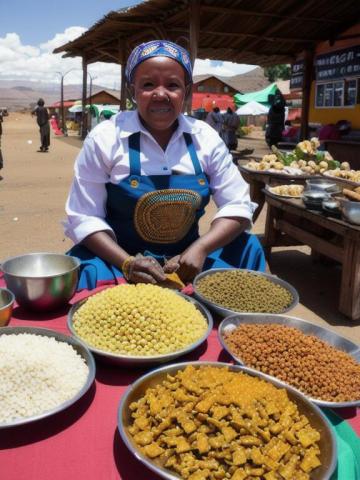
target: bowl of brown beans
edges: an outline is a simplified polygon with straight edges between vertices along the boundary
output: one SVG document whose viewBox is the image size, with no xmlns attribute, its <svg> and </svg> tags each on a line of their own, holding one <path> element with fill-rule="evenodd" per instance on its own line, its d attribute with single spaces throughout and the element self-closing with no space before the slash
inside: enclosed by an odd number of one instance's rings
<svg viewBox="0 0 360 480">
<path fill-rule="evenodd" d="M 274 378 L 300 391 L 312 401 L 322 407 L 329 407 L 334 408 L 360 405 L 360 347 L 351 341 L 328 329 L 297 318 L 280 315 L 254 314 L 239 314 L 225 318 L 219 326 L 218 333 L 220 341 L 223 347 L 236 362 L 258 370 L 270 378 Z"/>
<path fill-rule="evenodd" d="M 222 317 L 241 312 L 248 313 L 267 313 L 280 314 L 285 313 L 294 308 L 299 303 L 299 296 L 295 288 L 288 283 L 274 275 L 268 273 L 255 271 L 244 269 L 231 269 L 220 268 L 205 271 L 196 276 L 193 283 L 195 297 Z"/>
<path fill-rule="evenodd" d="M 186 362 L 159 368 L 141 377 L 128 388 L 121 400 L 118 411 L 118 429 L 124 443 L 137 459 L 162 478 L 169 480 L 183 480 L 250 479 L 288 479 L 329 480 L 336 466 L 337 460 L 336 443 L 330 427 L 321 410 L 298 391 L 258 372 L 243 366 L 212 362 Z"/>
</svg>

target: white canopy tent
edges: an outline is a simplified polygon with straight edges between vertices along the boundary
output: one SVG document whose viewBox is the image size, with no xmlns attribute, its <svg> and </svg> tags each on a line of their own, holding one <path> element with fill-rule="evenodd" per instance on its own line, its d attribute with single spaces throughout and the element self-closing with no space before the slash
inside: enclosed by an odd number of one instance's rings
<svg viewBox="0 0 360 480">
<path fill-rule="evenodd" d="M 263 115 L 268 113 L 269 109 L 269 108 L 255 101 L 251 101 L 243 105 L 236 110 L 236 114 L 239 115 Z"/>
</svg>

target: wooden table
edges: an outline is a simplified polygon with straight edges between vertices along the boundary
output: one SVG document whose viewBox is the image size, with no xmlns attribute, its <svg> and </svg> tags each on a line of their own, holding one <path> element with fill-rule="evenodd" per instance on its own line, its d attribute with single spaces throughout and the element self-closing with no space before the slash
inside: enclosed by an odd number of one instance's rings
<svg viewBox="0 0 360 480">
<path fill-rule="evenodd" d="M 338 261 L 342 266 L 342 274 L 340 292 L 339 308 L 340 312 L 354 320 L 360 318 L 360 227 L 336 218 L 325 216 L 322 212 L 318 212 L 307 209 L 301 199 L 293 199 L 276 196 L 267 191 L 263 191 L 268 205 L 264 239 L 263 244 L 267 254 L 271 254 L 271 248 L 275 246 L 294 245 L 304 244 L 310 246 L 314 251 Z"/>
<path fill-rule="evenodd" d="M 259 215 L 265 203 L 264 187 L 267 185 L 272 186 L 294 183 L 304 185 L 307 179 L 315 178 L 315 175 L 286 175 L 282 173 L 263 171 L 250 171 L 244 167 L 244 163 L 248 163 L 249 159 L 244 162 L 238 162 L 239 169 L 245 181 L 249 183 L 251 200 L 259 205 L 253 215 L 253 222 L 255 222 Z"/>
</svg>

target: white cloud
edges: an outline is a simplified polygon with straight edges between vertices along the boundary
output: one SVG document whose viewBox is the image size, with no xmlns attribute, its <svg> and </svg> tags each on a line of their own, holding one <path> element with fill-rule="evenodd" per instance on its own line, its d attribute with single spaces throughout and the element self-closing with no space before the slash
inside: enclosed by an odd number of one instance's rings
<svg viewBox="0 0 360 480">
<path fill-rule="evenodd" d="M 80 57 L 72 58 L 62 58 L 62 54 L 52 54 L 54 49 L 73 40 L 84 33 L 86 29 L 79 26 L 68 27 L 63 33 L 58 33 L 52 38 L 38 46 L 23 45 L 18 33 L 7 33 L 5 37 L 0 38 L 0 62 L 1 66 L 0 79 L 17 81 L 24 80 L 34 81 L 44 83 L 59 82 L 60 75 L 56 72 L 66 73 L 65 83 L 82 84 L 82 65 Z M 195 75 L 211 73 L 222 76 L 231 76 L 251 70 L 253 66 L 236 64 L 229 62 L 221 62 L 206 60 L 196 60 L 194 71 Z M 120 65 L 99 62 L 88 66 L 89 74 L 93 77 L 94 83 L 105 87 L 119 89 L 120 83 Z"/>
<path fill-rule="evenodd" d="M 255 68 L 257 66 L 253 65 L 238 64 L 226 61 L 223 62 L 219 61 L 208 60 L 204 60 L 196 59 L 194 67 L 194 75 L 208 74 L 210 73 L 214 75 L 223 76 L 233 76 L 239 74 L 245 73 Z"/>
<path fill-rule="evenodd" d="M 86 28 L 77 26 L 67 28 L 63 33 L 57 33 L 54 38 L 45 43 L 40 44 L 40 48 L 47 51 L 52 52 L 56 48 L 61 46 L 68 42 L 72 41 L 76 38 L 83 34 L 86 30 Z"/>
<path fill-rule="evenodd" d="M 21 81 L 21 79 L 31 81 L 41 82 L 42 83 L 59 82 L 60 77 L 58 73 L 66 74 L 65 83 L 82 84 L 82 61 L 80 57 L 70 58 L 62 58 L 62 54 L 52 54 L 53 50 L 62 45 L 75 39 L 87 30 L 82 27 L 74 26 L 68 28 L 62 33 L 56 34 L 53 38 L 37 47 L 22 44 L 19 35 L 15 33 L 9 33 L 3 38 L 0 37 L 0 62 L 1 66 L 0 79 Z M 119 88 L 120 82 L 120 66 L 115 64 L 99 63 L 89 65 L 88 70 L 95 83 L 110 88 Z"/>
</svg>

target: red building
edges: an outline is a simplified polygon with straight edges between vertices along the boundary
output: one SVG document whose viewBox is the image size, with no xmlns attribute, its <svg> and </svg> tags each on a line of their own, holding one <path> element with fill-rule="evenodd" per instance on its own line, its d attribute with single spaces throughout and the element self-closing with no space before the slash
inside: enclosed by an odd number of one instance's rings
<svg viewBox="0 0 360 480">
<path fill-rule="evenodd" d="M 216 106 L 221 110 L 225 110 L 230 106 L 234 111 L 235 107 L 233 96 L 237 93 L 245 93 L 262 89 L 270 83 L 265 76 L 262 68 L 258 67 L 248 72 L 243 74 L 232 76 L 202 75 L 194 76 L 194 81 L 192 89 L 192 111 L 203 109 L 210 112 Z"/>
</svg>

